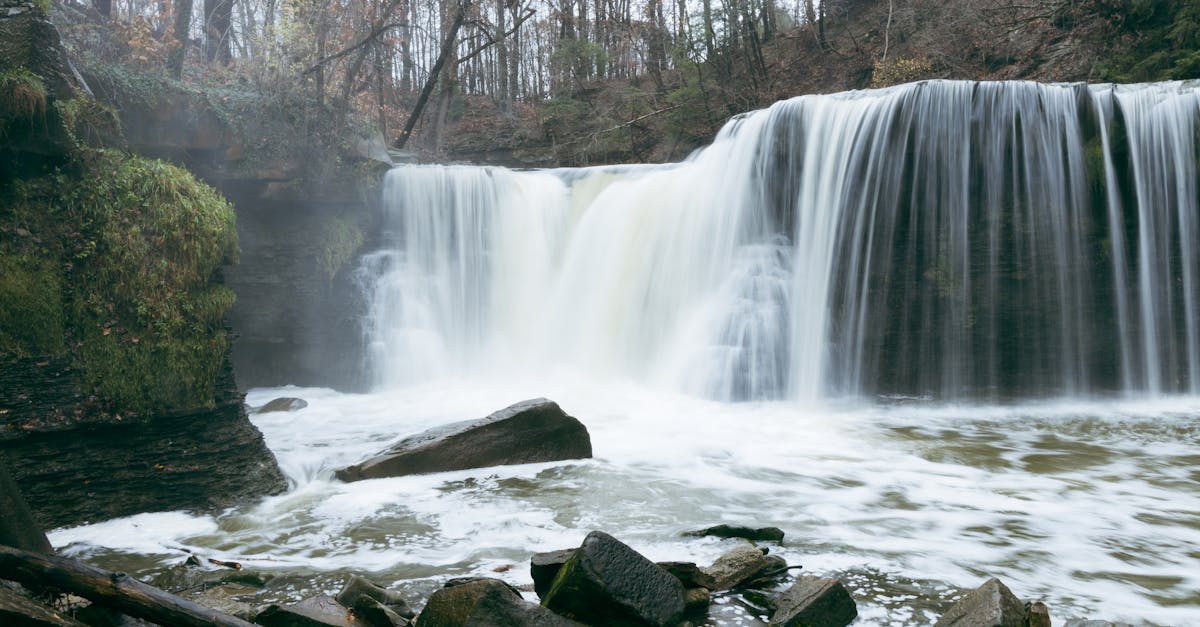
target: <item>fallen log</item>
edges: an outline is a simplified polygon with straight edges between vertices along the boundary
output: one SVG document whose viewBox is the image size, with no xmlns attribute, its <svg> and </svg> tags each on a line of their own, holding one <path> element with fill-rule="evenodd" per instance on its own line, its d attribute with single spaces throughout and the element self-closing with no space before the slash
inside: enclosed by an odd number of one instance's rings
<svg viewBox="0 0 1200 627">
<path fill-rule="evenodd" d="M 57 588 L 85 598 L 128 615 L 162 625 L 186 627 L 255 627 L 246 621 L 200 605 L 141 582 L 124 573 L 106 571 L 77 560 L 53 555 L 46 555 L 0 546 L 0 578 L 18 582 L 28 586 Z"/>
</svg>

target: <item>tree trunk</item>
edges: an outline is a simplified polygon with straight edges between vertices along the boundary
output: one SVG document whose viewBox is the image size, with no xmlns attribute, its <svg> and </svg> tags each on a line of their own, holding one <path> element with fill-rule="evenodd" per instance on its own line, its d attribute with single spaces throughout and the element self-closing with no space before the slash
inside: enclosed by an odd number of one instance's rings
<svg viewBox="0 0 1200 627">
<path fill-rule="evenodd" d="M 447 31 L 437 58 L 400 137 L 397 141 L 397 148 L 404 148 L 433 90 L 436 85 L 449 58 L 455 55 L 454 50 L 458 31 L 462 24 L 468 0 L 464 0 L 458 7 L 455 16 Z"/>
<path fill-rule="evenodd" d="M 207 61 L 211 63 L 217 61 L 224 65 L 228 65 L 232 58 L 230 36 L 231 32 L 233 0 L 204 0 L 205 24 L 205 56 Z"/>
<path fill-rule="evenodd" d="M 47 587 L 61 589 L 133 617 L 144 619 L 157 624 L 184 627 L 254 627 L 251 623 L 203 606 L 145 584 L 123 573 L 108 572 L 79 561 L 52 555 L 46 555 L 0 546 L 0 571 L 4 578 L 37 588 Z"/>
<path fill-rule="evenodd" d="M 168 67 L 172 76 L 176 79 L 180 79 L 182 74 L 182 68 L 186 57 L 189 40 L 189 31 L 193 7 L 193 0 L 176 0 L 175 6 L 176 12 L 174 18 L 173 33 L 177 46 L 168 58 Z"/>
</svg>

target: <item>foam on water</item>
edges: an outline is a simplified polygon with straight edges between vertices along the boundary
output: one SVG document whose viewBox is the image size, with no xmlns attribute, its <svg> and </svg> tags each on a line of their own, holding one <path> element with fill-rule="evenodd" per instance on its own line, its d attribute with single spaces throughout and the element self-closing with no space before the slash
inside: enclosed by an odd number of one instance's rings
<svg viewBox="0 0 1200 627">
<path fill-rule="evenodd" d="M 822 410 L 786 402 L 728 404 L 632 385 L 593 383 L 561 376 L 551 381 L 487 380 L 432 383 L 392 392 L 360 395 L 296 388 L 253 390 L 247 400 L 254 406 L 277 396 L 301 396 L 311 403 L 299 412 L 264 414 L 254 418 L 295 487 L 287 494 L 213 517 L 155 513 L 52 533 L 52 542 L 81 554 L 103 553 L 114 564 L 131 555 L 148 556 L 143 572 L 154 573 L 184 558 L 183 549 L 242 561 L 255 568 L 305 572 L 365 571 L 422 597 L 442 578 L 466 573 L 495 576 L 494 568 L 516 565 L 499 577 L 528 584 L 527 558 L 533 552 L 574 546 L 592 529 L 607 530 L 652 558 L 709 562 L 729 547 L 727 542 L 677 537 L 679 532 L 721 522 L 782 527 L 787 545 L 774 551 L 805 571 L 846 577 L 860 601 L 863 625 L 927 625 L 960 588 L 974 587 L 987 575 L 999 576 L 1024 598 L 1046 598 L 1057 619 L 1091 617 L 1178 625 L 1200 620 L 1200 479 L 1195 468 L 1200 451 L 1200 399 L 1187 397 L 1141 402 L 1056 402 L 1002 406 L 942 405 L 921 401 L 884 405 L 849 402 Z M 550 396 L 589 427 L 596 457 L 592 460 L 502 467 L 343 484 L 330 479 L 333 469 L 358 460 L 406 435 L 453 420 L 483 415 L 512 402 L 537 395 Z M 755 617 L 727 605 L 714 610 L 721 624 L 754 623 Z"/>
</svg>

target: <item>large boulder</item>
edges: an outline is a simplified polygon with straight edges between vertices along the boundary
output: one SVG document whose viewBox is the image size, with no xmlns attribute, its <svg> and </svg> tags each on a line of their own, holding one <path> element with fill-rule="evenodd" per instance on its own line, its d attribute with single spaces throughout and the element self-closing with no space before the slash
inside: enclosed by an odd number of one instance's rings
<svg viewBox="0 0 1200 627">
<path fill-rule="evenodd" d="M 405 439 L 371 459 L 339 470 L 335 473 L 338 479 L 349 481 L 505 465 L 587 458 L 592 456 L 590 437 L 584 425 L 561 410 L 557 404 L 544 398 L 520 402 L 482 419 L 459 422 L 439 427 Z"/>
<path fill-rule="evenodd" d="M 775 601 L 776 609 L 770 620 L 770 625 L 788 627 L 843 627 L 851 623 L 857 616 L 856 605 L 849 593 L 838 579 L 811 577 L 800 577 L 793 586 L 781 593 Z"/>
<path fill-rule="evenodd" d="M 976 589 L 966 594 L 939 619 L 934 627 L 1023 627 L 1026 623 L 1026 609 L 1024 603 L 1020 600 L 998 579 L 992 578 Z"/>
<path fill-rule="evenodd" d="M 543 605 L 563 615 L 597 626 L 639 625 L 674 626 L 685 612 L 685 590 L 679 579 L 613 537 L 601 531 L 593 531 L 585 539 L 581 546 L 562 568 L 549 591 L 542 601 Z"/>
<path fill-rule="evenodd" d="M 480 579 L 441 589 L 433 594 L 420 614 L 418 620 L 420 627 L 571 627 L 572 622 L 539 605 L 526 602 L 504 582 L 493 579 Z"/>
</svg>

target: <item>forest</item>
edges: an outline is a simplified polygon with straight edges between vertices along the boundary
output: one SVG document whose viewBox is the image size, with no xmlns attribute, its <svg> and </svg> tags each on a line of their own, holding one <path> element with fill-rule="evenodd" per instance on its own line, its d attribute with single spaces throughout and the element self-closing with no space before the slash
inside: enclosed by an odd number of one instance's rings
<svg viewBox="0 0 1200 627">
<path fill-rule="evenodd" d="M 1200 73 L 1199 8 L 1180 0 L 971 0 L 947 6 L 932 0 L 637 0 L 203 0 L 96 0 L 90 7 L 67 3 L 64 37 L 88 63 L 127 65 L 195 83 L 252 90 L 305 103 L 307 115 L 330 118 L 336 130 L 348 123 L 373 125 L 393 146 L 414 148 L 434 156 L 471 159 L 482 145 L 531 145 L 540 165 L 677 159 L 707 142 L 727 117 L 796 95 L 880 86 L 931 78 L 1133 81 L 1189 78 Z"/>
</svg>

